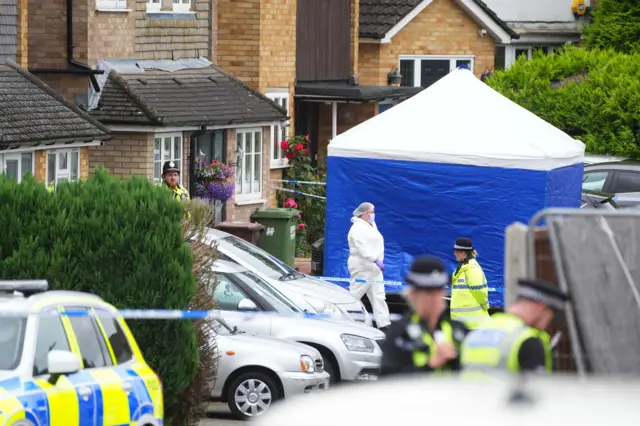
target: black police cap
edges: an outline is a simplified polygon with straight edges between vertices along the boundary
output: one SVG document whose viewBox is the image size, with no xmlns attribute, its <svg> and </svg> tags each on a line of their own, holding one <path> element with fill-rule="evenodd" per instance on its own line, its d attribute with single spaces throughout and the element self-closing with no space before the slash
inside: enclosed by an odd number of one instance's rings
<svg viewBox="0 0 640 426">
<path fill-rule="evenodd" d="M 562 291 L 555 285 L 551 283 L 539 280 L 521 279 L 518 282 L 519 287 L 518 296 L 520 298 L 542 303 L 553 309 L 562 310 L 566 302 L 570 300 L 570 295 Z"/>
<path fill-rule="evenodd" d="M 474 247 L 471 239 L 462 237 L 457 239 L 456 240 L 454 246 L 454 250 L 461 250 L 470 251 L 474 250 Z"/>
<path fill-rule="evenodd" d="M 418 289 L 441 289 L 448 286 L 451 278 L 445 267 L 444 263 L 439 258 L 428 256 L 423 256 L 416 259 L 412 264 L 410 270 L 405 277 L 405 281 L 412 287 Z"/>
</svg>

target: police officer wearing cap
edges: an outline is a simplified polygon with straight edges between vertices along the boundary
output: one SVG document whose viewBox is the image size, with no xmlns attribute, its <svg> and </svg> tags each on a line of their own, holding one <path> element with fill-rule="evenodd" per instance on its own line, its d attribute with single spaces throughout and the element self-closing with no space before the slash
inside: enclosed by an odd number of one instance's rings
<svg viewBox="0 0 640 426">
<path fill-rule="evenodd" d="M 512 373 L 529 372 L 551 373 L 552 369 L 552 355 L 549 335 L 544 331 L 550 324 L 556 312 L 563 310 L 569 296 L 551 284 L 540 281 L 519 280 L 519 290 L 517 299 L 507 312 L 494 314 L 491 319 L 469 334 L 462 345 L 461 363 L 465 373 L 476 373 L 483 374 L 495 372 L 508 372 Z"/>
<path fill-rule="evenodd" d="M 459 370 L 458 350 L 468 330 L 464 324 L 449 318 L 444 300 L 445 290 L 450 280 L 450 276 L 441 260 L 433 257 L 420 257 L 414 261 L 405 279 L 408 285 L 407 299 L 413 312 L 401 320 L 392 324 L 387 331 L 387 336 L 382 346 L 383 355 L 381 369 L 381 376 L 419 372 L 435 372 L 439 373 Z"/>
<path fill-rule="evenodd" d="M 488 288 L 485 274 L 476 259 L 477 253 L 474 247 L 472 240 L 468 238 L 458 238 L 455 242 L 453 249 L 454 255 L 458 263 L 457 268 L 453 274 L 452 278 L 451 301 L 450 306 L 451 318 L 463 322 L 471 329 L 478 327 L 483 321 L 489 320 L 489 313 Z"/>
<path fill-rule="evenodd" d="M 180 200 L 189 200 L 190 198 L 189 192 L 179 183 L 179 176 L 180 172 L 175 162 L 171 161 L 168 161 L 164 163 L 162 171 L 162 178 L 164 183 L 172 190 L 174 198 Z"/>
</svg>

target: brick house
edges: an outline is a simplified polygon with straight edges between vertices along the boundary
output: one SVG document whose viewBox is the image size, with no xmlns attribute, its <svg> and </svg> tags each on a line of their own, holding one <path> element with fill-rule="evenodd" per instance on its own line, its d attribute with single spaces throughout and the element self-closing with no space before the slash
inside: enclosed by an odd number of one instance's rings
<svg viewBox="0 0 640 426">
<path fill-rule="evenodd" d="M 28 49 L 27 0 L 3 0 L 0 6 L 0 95 L 0 172 L 20 182 L 25 174 L 30 174 L 47 185 L 63 181 L 69 181 L 89 177 L 88 154 L 89 147 L 98 146 L 111 139 L 110 130 L 73 105 L 25 69 L 28 65 Z"/>
<path fill-rule="evenodd" d="M 296 109 L 296 129 L 310 133 L 318 143 L 316 152 L 319 158 L 326 157 L 326 146 L 332 138 L 427 87 L 460 65 L 465 65 L 478 76 L 493 67 L 495 43 L 509 43 L 517 34 L 480 0 L 343 0 L 332 2 L 329 10 L 324 12 L 322 3 L 311 0 L 298 10 L 297 77 L 295 91 Z M 300 31 L 306 31 L 307 35 L 302 37 Z M 322 35 L 333 33 L 328 39 Z"/>
<path fill-rule="evenodd" d="M 287 121 L 286 110 L 212 63 L 216 58 L 217 2 L 212 0 L 53 0 L 47 1 L 30 0 L 29 24 L 39 30 L 29 32 L 30 68 L 68 99 L 74 102 L 111 129 L 114 137 L 109 143 L 89 150 L 89 166 L 105 165 L 116 176 L 139 174 L 158 181 L 162 162 L 173 159 L 180 165 L 182 183 L 192 190 L 195 162 L 220 160 L 236 168 L 236 195 L 227 203 L 224 214 L 226 220 L 246 221 L 253 210 L 266 204 L 268 196 L 269 152 L 272 129 Z"/>
</svg>

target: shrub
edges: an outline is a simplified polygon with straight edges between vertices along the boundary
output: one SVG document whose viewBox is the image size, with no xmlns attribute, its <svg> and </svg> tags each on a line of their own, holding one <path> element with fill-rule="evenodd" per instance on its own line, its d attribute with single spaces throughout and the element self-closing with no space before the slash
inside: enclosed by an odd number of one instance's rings
<svg viewBox="0 0 640 426">
<path fill-rule="evenodd" d="M 170 195 L 168 189 L 155 186 L 146 179 L 134 177 L 122 181 L 112 177 L 104 170 L 100 170 L 84 182 L 60 184 L 54 193 L 49 193 L 42 184 L 27 176 L 20 185 L 0 175 L 0 216 L 4 221 L 0 235 L 0 278 L 5 279 L 48 279 L 51 288 L 93 292 L 119 308 L 145 308 L 186 309 L 196 294 L 196 282 L 192 274 L 192 253 L 184 239 L 182 223 L 183 209 Z M 191 321 L 142 320 L 128 322 L 149 364 L 162 378 L 164 390 L 166 425 L 184 425 L 188 421 L 190 407 L 185 405 L 185 393 L 193 381 L 199 364 L 195 329 Z"/>
<path fill-rule="evenodd" d="M 640 118 L 640 54 L 629 55 L 608 50 L 588 50 L 567 45 L 556 54 L 547 56 L 537 51 L 531 62 L 522 57 L 508 70 L 496 72 L 487 82 L 495 90 L 562 130 L 585 143 L 587 152 L 636 158 L 640 157 L 640 136 L 638 126 Z"/>
<path fill-rule="evenodd" d="M 325 220 L 325 210 L 326 204 L 325 200 L 284 191 L 277 191 L 278 205 L 285 206 L 286 199 L 291 199 L 295 201 L 297 209 L 301 211 L 296 238 L 296 255 L 305 257 L 310 254 L 310 245 L 324 236 Z M 288 180 L 318 182 L 322 183 L 326 182 L 326 172 L 324 166 L 315 168 L 312 164 L 309 154 L 309 147 L 310 141 L 308 136 L 294 136 L 282 142 L 281 146 L 289 160 L 289 167 L 284 170 L 283 179 Z M 281 186 L 287 189 L 321 197 L 326 197 L 326 185 L 317 185 L 285 183 Z"/>
<path fill-rule="evenodd" d="M 640 53 L 640 3 L 636 0 L 602 0 L 594 9 L 591 24 L 586 27 L 584 31 L 585 41 L 588 47 L 601 49 L 612 48 L 620 52 L 627 53 Z"/>
</svg>

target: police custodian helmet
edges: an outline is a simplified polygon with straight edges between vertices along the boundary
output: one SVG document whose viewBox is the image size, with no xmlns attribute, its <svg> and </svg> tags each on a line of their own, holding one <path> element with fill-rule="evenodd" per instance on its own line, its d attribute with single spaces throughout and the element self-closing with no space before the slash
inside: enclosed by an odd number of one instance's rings
<svg viewBox="0 0 640 426">
<path fill-rule="evenodd" d="M 180 172 L 175 162 L 171 161 L 166 161 L 163 165 L 162 171 L 162 175 L 163 177 L 166 173 L 173 172 L 179 173 Z"/>
</svg>

